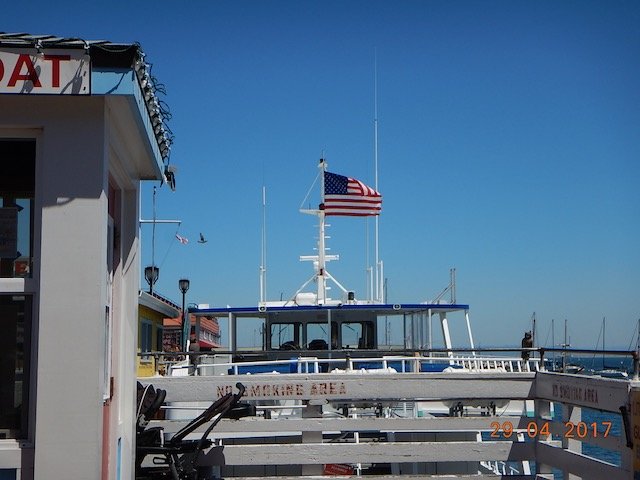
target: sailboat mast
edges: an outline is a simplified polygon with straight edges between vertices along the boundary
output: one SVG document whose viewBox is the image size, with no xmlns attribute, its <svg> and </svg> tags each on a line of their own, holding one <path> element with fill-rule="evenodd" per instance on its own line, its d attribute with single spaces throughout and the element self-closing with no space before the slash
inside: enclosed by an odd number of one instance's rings
<svg viewBox="0 0 640 480">
<path fill-rule="evenodd" d="M 564 349 L 562 361 L 562 371 L 564 372 L 566 369 L 566 350 L 569 345 L 567 342 L 567 319 L 565 319 L 564 324 L 564 340 L 563 347 Z"/>
<path fill-rule="evenodd" d="M 606 317 L 603 317 L 602 324 L 603 347 L 602 358 L 602 367 L 603 371 L 606 368 L 605 363 L 605 344 L 606 346 L 605 339 L 606 321 Z"/>
<path fill-rule="evenodd" d="M 555 323 L 553 317 L 551 321 L 552 329 L 552 333 L 551 331 L 552 339 L 552 348 L 554 349 L 556 348 L 555 339 Z M 552 366 L 553 370 L 551 371 L 555 371 L 556 369 L 555 351 L 553 351 L 552 354 Z"/>
<path fill-rule="evenodd" d="M 533 312 L 532 317 L 532 344 L 535 349 L 536 343 L 536 316 L 535 312 Z"/>
</svg>

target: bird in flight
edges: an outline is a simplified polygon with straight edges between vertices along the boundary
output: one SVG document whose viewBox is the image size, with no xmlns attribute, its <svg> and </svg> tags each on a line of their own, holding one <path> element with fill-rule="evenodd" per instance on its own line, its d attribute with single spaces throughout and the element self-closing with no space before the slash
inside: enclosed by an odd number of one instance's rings
<svg viewBox="0 0 640 480">
<path fill-rule="evenodd" d="M 203 234 L 201 232 L 200 234 L 200 240 L 199 238 L 198 243 L 202 243 L 201 244 L 207 243 L 208 240 L 206 239 L 205 238 Z"/>
</svg>

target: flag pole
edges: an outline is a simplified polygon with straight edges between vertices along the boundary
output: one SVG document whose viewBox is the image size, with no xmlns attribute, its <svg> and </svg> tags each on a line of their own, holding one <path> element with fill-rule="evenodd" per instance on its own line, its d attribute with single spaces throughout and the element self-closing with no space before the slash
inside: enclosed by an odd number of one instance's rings
<svg viewBox="0 0 640 480">
<path fill-rule="evenodd" d="M 325 263 L 326 263 L 325 252 L 325 213 L 324 209 L 325 195 L 325 179 L 326 163 L 322 157 L 319 162 L 320 176 L 321 200 L 320 208 L 318 210 L 319 231 L 318 246 L 318 261 L 317 284 L 317 303 L 320 305 L 325 302 L 326 292 Z"/>
</svg>

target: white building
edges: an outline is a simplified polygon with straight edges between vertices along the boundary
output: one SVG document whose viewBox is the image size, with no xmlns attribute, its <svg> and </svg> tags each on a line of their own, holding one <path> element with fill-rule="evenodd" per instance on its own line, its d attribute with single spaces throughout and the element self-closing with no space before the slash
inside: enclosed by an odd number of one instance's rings
<svg viewBox="0 0 640 480">
<path fill-rule="evenodd" d="M 140 272 L 139 216 L 140 180 L 162 180 L 168 161 L 168 144 L 154 86 L 147 72 L 140 46 L 40 36 L 0 34 L 0 479 L 133 479 L 133 463 L 138 303 Z"/>
</svg>

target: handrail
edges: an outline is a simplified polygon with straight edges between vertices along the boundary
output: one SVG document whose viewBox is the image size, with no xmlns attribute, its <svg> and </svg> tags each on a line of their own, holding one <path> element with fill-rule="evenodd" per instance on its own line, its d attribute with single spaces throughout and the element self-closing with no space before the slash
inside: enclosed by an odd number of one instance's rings
<svg viewBox="0 0 640 480">
<path fill-rule="evenodd" d="M 266 350 L 256 349 L 252 350 L 248 349 L 216 349 L 196 352 L 192 351 L 152 351 L 138 352 L 137 356 L 171 356 L 200 355 L 218 354 L 225 355 L 263 355 L 267 353 L 278 353 L 289 352 L 293 354 L 303 352 L 312 353 L 317 352 L 351 354 L 355 353 L 391 354 L 438 353 L 450 353 L 465 352 L 486 353 L 490 352 L 497 353 L 519 353 L 526 352 L 542 354 L 549 352 L 558 353 L 575 354 L 579 353 L 634 357 L 639 353 L 633 350 L 607 350 L 567 348 L 534 347 L 530 348 L 502 347 L 479 348 L 464 347 L 462 348 L 427 348 L 407 349 L 403 348 L 395 349 L 345 349 L 317 350 L 303 349 L 287 351 L 276 349 Z"/>
<path fill-rule="evenodd" d="M 327 365 L 346 365 L 346 371 L 358 371 L 365 368 L 357 365 L 366 363 L 379 364 L 381 368 L 369 368 L 364 370 L 377 371 L 388 371 L 391 362 L 400 362 L 400 373 L 413 372 L 420 372 L 419 366 L 423 363 L 434 362 L 440 364 L 446 362 L 449 366 L 462 368 L 468 371 L 493 371 L 500 369 L 516 372 L 531 372 L 530 362 L 538 369 L 539 359 L 531 359 L 526 361 L 518 357 L 457 357 L 424 356 L 420 355 L 410 356 L 393 355 L 380 357 L 344 357 L 340 358 L 292 357 L 288 359 L 274 360 L 243 361 L 197 364 L 198 373 L 204 368 L 213 366 L 232 369 L 234 375 L 238 375 L 241 367 L 249 367 L 287 365 L 296 365 L 296 372 L 290 373 L 319 373 L 319 363 Z M 189 368 L 186 364 L 183 368 Z"/>
<path fill-rule="evenodd" d="M 294 354 L 298 354 L 301 359 L 315 354 L 316 362 L 315 371 L 318 371 L 317 361 L 327 364 L 333 364 L 346 361 L 351 358 L 351 362 L 378 361 L 385 356 L 410 357 L 414 361 L 418 358 L 423 361 L 430 361 L 447 359 L 467 362 L 467 368 L 471 370 L 485 370 L 480 362 L 512 362 L 517 369 L 524 367 L 524 371 L 531 371 L 527 362 L 516 357 L 499 356 L 481 357 L 477 354 L 490 352 L 495 354 L 518 353 L 522 355 L 527 352 L 531 355 L 537 354 L 537 358 L 532 356 L 529 360 L 536 369 L 544 370 L 544 356 L 550 352 L 568 355 L 577 354 L 600 354 L 625 357 L 631 357 L 633 369 L 632 380 L 640 380 L 640 357 L 637 351 L 619 350 L 611 350 L 552 348 L 541 347 L 533 348 L 453 348 L 385 350 L 377 349 L 366 350 L 348 349 L 322 350 L 294 350 L 290 351 L 274 350 L 267 351 L 259 350 L 219 350 L 192 352 L 187 351 L 173 352 L 165 352 L 151 351 L 137 353 L 141 357 L 154 357 L 157 367 L 162 365 L 171 367 L 175 363 L 182 361 L 186 358 L 213 355 L 222 355 L 241 356 L 243 360 L 216 365 L 229 365 L 239 363 L 246 365 L 252 365 L 251 357 L 263 356 L 267 354 L 274 354 L 283 355 L 290 353 L 292 357 L 287 359 L 260 361 L 256 364 L 286 364 L 291 362 Z M 450 357 L 453 353 L 471 353 L 470 357 Z M 167 360 L 166 357 L 182 357 L 182 360 Z M 402 362 L 402 372 L 405 368 L 407 360 Z M 308 368 L 309 362 L 301 362 Z M 357 353 L 363 357 L 351 356 Z M 508 368 L 503 363 L 500 368 Z M 472 368 L 480 364 L 480 368 Z M 498 368 L 495 363 L 493 369 Z M 298 373 L 311 373 L 307 371 Z"/>
</svg>

